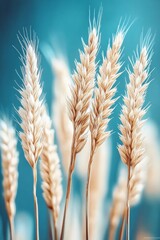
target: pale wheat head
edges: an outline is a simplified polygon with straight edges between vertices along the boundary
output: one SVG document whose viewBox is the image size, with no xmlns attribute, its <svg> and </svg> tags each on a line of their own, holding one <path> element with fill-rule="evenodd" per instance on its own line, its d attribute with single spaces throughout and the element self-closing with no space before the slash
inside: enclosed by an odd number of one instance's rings
<svg viewBox="0 0 160 240">
<path fill-rule="evenodd" d="M 89 123 L 89 117 L 90 113 L 89 110 L 92 96 L 93 92 L 95 75 L 96 71 L 96 57 L 98 49 L 99 41 L 99 33 L 95 26 L 90 30 L 89 34 L 88 45 L 87 45 L 83 42 L 84 51 L 82 53 L 80 50 L 80 62 L 76 62 L 76 69 L 72 77 L 74 83 L 71 87 L 71 100 L 70 98 L 68 102 L 69 110 L 69 116 L 71 121 L 72 121 L 75 133 L 74 142 L 74 148 L 76 153 L 80 152 L 81 150 L 84 146 L 86 142 L 86 133 L 88 129 Z"/>
<path fill-rule="evenodd" d="M 69 67 L 64 59 L 60 58 L 57 58 L 53 57 L 52 60 L 52 69 L 54 73 L 55 77 L 54 82 L 54 94 L 55 98 L 53 100 L 53 120 L 56 132 L 60 146 L 60 148 L 62 156 L 62 162 L 66 173 L 67 175 L 69 167 L 71 152 L 72 141 L 73 131 L 73 126 L 69 118 L 68 114 L 68 110 L 66 102 L 67 97 L 70 97 L 70 91 L 69 86 L 71 81 L 70 70 L 69 72 Z"/>
<path fill-rule="evenodd" d="M 62 182 L 62 176 L 60 167 L 59 158 L 57 152 L 57 148 L 55 144 L 54 143 L 54 131 L 52 128 L 52 124 L 49 116 L 44 105 L 43 114 L 44 127 L 43 140 L 43 148 L 41 156 L 41 168 L 42 183 L 43 195 L 45 200 L 48 207 L 48 208 L 52 210 L 54 215 L 55 221 L 57 221 L 60 207 L 60 203 L 62 198 L 62 185 L 61 180 Z"/>
<path fill-rule="evenodd" d="M 42 114 L 42 100 L 41 98 L 42 90 L 40 82 L 40 72 L 38 68 L 38 59 L 36 51 L 36 46 L 34 42 L 30 40 L 23 38 L 24 44 L 23 48 L 24 56 L 22 56 L 24 68 L 23 69 L 23 87 L 19 90 L 21 97 L 20 101 L 21 105 L 18 111 L 21 121 L 20 125 L 22 130 L 19 134 L 22 142 L 22 146 L 25 154 L 26 159 L 32 168 L 35 166 L 41 153 L 42 149 L 42 143 L 41 141 L 43 129 L 41 112 Z"/>
<path fill-rule="evenodd" d="M 109 121 L 109 118 L 111 114 L 113 109 L 112 106 L 115 102 L 116 100 L 117 99 L 113 98 L 116 92 L 116 88 L 114 84 L 115 84 L 116 80 L 120 74 L 119 71 L 121 67 L 121 63 L 119 62 L 121 54 L 121 49 L 125 34 L 125 32 L 121 31 L 119 31 L 113 39 L 112 46 L 109 45 L 107 50 L 106 57 L 103 58 L 103 62 L 101 66 L 100 67 L 98 77 L 97 76 L 98 81 L 98 85 L 95 90 L 94 99 L 92 105 L 92 110 L 90 120 L 90 128 L 93 147 L 93 149 L 94 149 L 103 143 L 108 136 L 109 136 L 110 132 L 106 131 L 107 126 Z"/>
<path fill-rule="evenodd" d="M 12 125 L 10 121 L 7 119 L 3 120 L 0 120 L 0 144 L 2 159 L 3 182 L 3 183 L 5 204 L 7 212 L 10 220 L 14 218 L 15 212 L 16 211 L 15 204 L 15 199 L 17 191 L 18 179 L 18 172 L 17 168 L 18 164 L 18 159 L 17 142 L 15 130 Z"/>
<path fill-rule="evenodd" d="M 118 148 L 121 156 L 121 160 L 127 165 L 134 166 L 140 162 L 144 158 L 144 153 L 143 136 L 141 130 L 145 120 L 142 119 L 146 112 L 146 110 L 143 106 L 148 85 L 147 79 L 149 75 L 150 55 L 150 50 L 148 46 L 151 45 L 146 45 L 144 40 L 144 45 L 143 43 L 139 54 L 136 58 L 135 64 L 133 64 L 133 72 L 128 71 L 130 81 L 127 85 L 127 93 L 124 99 L 124 104 L 122 108 L 122 113 L 120 116 L 121 123 L 120 128 L 121 135 L 120 136 L 122 143 Z"/>
</svg>

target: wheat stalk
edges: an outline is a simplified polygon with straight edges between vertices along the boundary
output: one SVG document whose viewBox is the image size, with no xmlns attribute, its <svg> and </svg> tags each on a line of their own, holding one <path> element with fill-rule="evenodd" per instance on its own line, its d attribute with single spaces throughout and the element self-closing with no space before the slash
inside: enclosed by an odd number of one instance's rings
<svg viewBox="0 0 160 240">
<path fill-rule="evenodd" d="M 113 199 L 111 208 L 110 213 L 110 217 L 109 234 L 109 239 L 112 240 L 115 238 L 116 230 L 118 226 L 120 219 L 123 213 L 125 208 L 126 196 L 126 188 L 127 184 L 126 177 L 126 173 L 123 168 L 122 170 L 121 168 L 120 174 L 119 172 L 119 177 L 118 182 L 114 189 L 113 194 Z"/>
<path fill-rule="evenodd" d="M 57 240 L 58 239 L 57 228 L 57 222 L 59 214 L 60 204 L 62 197 L 62 187 L 61 182 L 62 176 L 60 168 L 59 159 L 57 152 L 56 146 L 54 143 L 54 131 L 52 128 L 52 124 L 49 116 L 47 113 L 45 106 L 44 105 L 43 115 L 44 123 L 43 144 L 43 148 L 41 156 L 41 168 L 42 183 L 43 195 L 46 203 L 49 209 L 51 210 L 53 219 L 55 234 L 55 239 Z"/>
<path fill-rule="evenodd" d="M 18 166 L 18 153 L 16 148 L 17 146 L 17 142 L 15 130 L 12 125 L 10 121 L 7 119 L 3 120 L 0 120 L 0 144 L 2 159 L 3 180 L 4 196 L 5 203 L 10 225 L 10 232 L 11 240 L 15 239 L 14 238 L 14 218 L 16 210 L 15 203 L 15 199 L 17 191 L 18 177 L 17 164 Z"/>
<path fill-rule="evenodd" d="M 95 90 L 95 93 L 92 106 L 92 111 L 90 117 L 91 144 L 91 148 L 90 157 L 88 165 L 88 175 L 86 189 L 86 239 L 89 239 L 88 232 L 88 207 L 89 189 L 91 170 L 94 154 L 96 150 L 105 140 L 110 135 L 110 131 L 106 131 L 107 125 L 108 127 L 109 118 L 113 110 L 112 107 L 116 100 L 114 97 L 116 90 L 115 84 L 116 80 L 120 74 L 119 72 L 121 65 L 119 61 L 121 54 L 121 48 L 125 35 L 124 31 L 119 31 L 113 40 L 112 47 L 108 46 L 108 48 L 105 59 L 103 57 L 103 62 L 99 69 L 98 82 L 98 86 Z"/>
<path fill-rule="evenodd" d="M 40 156 L 42 149 L 42 142 L 41 140 L 43 132 L 42 106 L 42 102 L 41 98 L 42 90 L 40 83 L 40 72 L 38 68 L 38 60 L 36 52 L 36 46 L 34 42 L 30 40 L 24 35 L 22 39 L 22 48 L 24 56 L 21 57 L 22 62 L 24 67 L 22 71 L 23 75 L 23 87 L 19 90 L 21 97 L 20 101 L 21 105 L 18 111 L 21 121 L 20 125 L 22 129 L 19 135 L 20 136 L 26 160 L 27 160 L 31 167 L 33 172 L 33 191 L 35 211 L 36 223 L 36 239 L 39 240 L 39 232 L 38 209 L 38 204 L 36 195 L 37 173 L 37 162 Z"/>
<path fill-rule="evenodd" d="M 67 107 L 66 102 L 67 97 L 70 97 L 70 92 L 69 85 L 71 81 L 70 76 L 69 68 L 66 62 L 63 58 L 57 58 L 53 57 L 52 60 L 52 69 L 54 73 L 55 77 L 54 84 L 54 92 L 55 98 L 53 102 L 53 119 L 60 146 L 60 148 L 62 155 L 63 165 L 67 176 L 68 172 L 70 160 L 71 150 L 72 140 L 73 130 L 73 126 L 68 116 L 68 111 Z"/>
<path fill-rule="evenodd" d="M 121 123 L 120 128 L 121 133 L 120 138 L 123 144 L 118 147 L 121 159 L 128 167 L 127 196 L 126 214 L 127 226 L 128 231 L 127 232 L 127 239 L 129 239 L 129 233 L 130 205 L 129 201 L 130 191 L 131 173 L 134 178 L 134 171 L 136 171 L 136 165 L 141 162 L 144 158 L 144 151 L 143 136 L 141 130 L 144 123 L 142 119 L 146 112 L 147 111 L 143 107 L 145 96 L 148 85 L 146 81 L 149 75 L 149 69 L 148 67 L 150 63 L 150 50 L 149 48 L 151 44 L 150 41 L 150 37 L 147 36 L 146 40 L 143 43 L 141 47 L 139 56 L 136 57 L 136 61 L 133 67 L 133 73 L 129 72 L 129 79 L 130 81 L 127 86 L 127 94 L 124 98 L 124 104 L 122 108 L 122 113 L 120 116 Z"/>
<path fill-rule="evenodd" d="M 88 45 L 83 42 L 84 52 L 80 52 L 80 63 L 76 62 L 76 70 L 72 76 L 74 83 L 71 87 L 71 98 L 68 102 L 69 110 L 69 116 L 71 121 L 73 125 L 73 135 L 71 151 L 71 157 L 69 170 L 67 186 L 66 197 L 64 212 L 62 227 L 61 236 L 61 240 L 63 239 L 64 233 L 65 222 L 66 214 L 67 209 L 70 195 L 71 184 L 72 174 L 75 166 L 76 154 L 81 151 L 84 146 L 86 142 L 87 136 L 87 132 L 89 125 L 89 109 L 93 91 L 95 74 L 96 70 L 96 62 L 95 62 L 98 49 L 99 39 L 99 31 L 97 32 L 96 26 L 90 27 Z"/>
</svg>

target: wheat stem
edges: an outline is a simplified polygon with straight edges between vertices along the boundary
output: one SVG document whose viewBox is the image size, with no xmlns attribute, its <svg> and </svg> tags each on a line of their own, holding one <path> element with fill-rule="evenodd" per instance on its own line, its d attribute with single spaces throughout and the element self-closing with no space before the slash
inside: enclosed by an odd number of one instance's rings
<svg viewBox="0 0 160 240">
<path fill-rule="evenodd" d="M 128 173 L 127 188 L 127 201 L 126 210 L 127 208 L 126 213 L 126 227 L 127 225 L 126 232 L 127 240 L 131 239 L 130 238 L 130 208 L 129 197 L 129 193 L 130 179 L 130 173 L 131 171 L 130 162 L 129 160 L 128 167 Z"/>
<path fill-rule="evenodd" d="M 52 227 L 53 225 L 52 230 L 52 238 L 54 235 L 54 240 L 58 240 L 58 234 L 57 227 L 57 223 L 54 210 L 53 208 L 51 212 L 52 218 L 52 224 L 53 222 Z M 53 230 L 54 227 L 54 232 Z"/>
<path fill-rule="evenodd" d="M 125 225 L 126 213 L 126 209 L 124 209 L 123 216 L 122 215 L 122 220 L 120 229 L 119 240 L 122 240 L 123 238 L 124 231 Z"/>
<path fill-rule="evenodd" d="M 33 189 L 34 205 L 35 212 L 36 226 L 36 240 L 39 240 L 39 225 L 38 210 L 38 205 L 36 192 L 37 178 L 37 170 L 35 165 L 33 168 Z"/>
<path fill-rule="evenodd" d="M 13 240 L 14 240 L 14 221 L 13 217 L 10 216 L 9 219 L 9 223 L 10 235 L 10 239 Z"/>
<path fill-rule="evenodd" d="M 88 167 L 87 181 L 86 188 L 86 240 L 90 239 L 89 238 L 89 217 L 88 219 L 89 213 L 89 193 L 90 185 L 91 173 L 93 158 L 95 150 L 95 149 L 92 148 L 90 157 Z"/>
<path fill-rule="evenodd" d="M 72 179 L 72 175 L 74 168 L 74 166 L 76 158 L 76 153 L 74 149 L 75 134 L 73 132 L 73 139 L 71 153 L 71 157 L 69 171 L 68 175 L 67 188 L 65 202 L 65 206 L 63 216 L 62 227 L 61 231 L 60 240 L 63 240 L 64 236 L 65 226 L 66 216 L 69 202 L 71 189 Z"/>
</svg>

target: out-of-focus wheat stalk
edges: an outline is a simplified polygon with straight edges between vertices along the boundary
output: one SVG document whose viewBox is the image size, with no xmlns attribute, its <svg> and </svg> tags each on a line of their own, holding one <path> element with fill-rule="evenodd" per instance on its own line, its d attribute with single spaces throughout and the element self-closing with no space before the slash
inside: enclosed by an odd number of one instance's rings
<svg viewBox="0 0 160 240">
<path fill-rule="evenodd" d="M 20 100 L 21 106 L 18 111 L 21 120 L 20 125 L 22 130 L 19 135 L 20 136 L 22 145 L 26 159 L 30 165 L 33 171 L 33 191 L 35 211 L 36 223 L 36 239 L 39 240 L 39 230 L 38 209 L 38 205 L 36 193 L 37 177 L 37 162 L 40 156 L 42 149 L 42 141 L 43 127 L 42 110 L 42 106 L 43 100 L 41 99 L 42 89 L 40 83 L 40 72 L 38 68 L 38 60 L 36 52 L 36 45 L 34 41 L 28 39 L 28 35 L 24 33 L 24 37 L 22 37 L 21 42 L 22 46 L 23 56 L 21 56 L 21 60 L 23 65 L 22 75 L 23 73 L 23 87 L 19 91 L 21 96 Z"/>
<path fill-rule="evenodd" d="M 145 137 L 145 152 L 146 150 L 148 160 L 147 175 L 151 177 L 146 177 L 145 192 L 147 196 L 147 197 L 154 198 L 160 198 L 160 187 L 159 189 L 160 176 L 159 172 L 160 166 L 160 145 L 158 135 L 158 128 L 154 122 L 150 120 L 148 120 L 144 126 L 143 129 L 143 133 Z"/>
<path fill-rule="evenodd" d="M 113 199 L 111 208 L 110 213 L 109 231 L 109 240 L 113 240 L 115 238 L 116 230 L 118 226 L 120 220 L 125 208 L 126 199 L 127 181 L 126 182 L 127 177 L 126 173 L 123 168 L 119 173 L 119 177 L 118 182 L 114 189 L 113 194 Z"/>
<path fill-rule="evenodd" d="M 89 222 L 88 218 L 89 212 L 88 200 L 89 196 L 89 186 L 90 182 L 91 170 L 93 159 L 96 149 L 103 143 L 110 134 L 110 132 L 106 131 L 107 125 L 108 127 L 109 118 L 113 110 L 112 107 L 116 100 L 114 97 L 116 90 L 115 84 L 116 80 L 120 74 L 119 72 L 121 65 L 119 61 L 121 54 L 121 49 L 125 34 L 123 31 L 119 31 L 113 39 L 112 46 L 109 45 L 107 51 L 106 56 L 103 60 L 102 66 L 100 66 L 98 78 L 98 86 L 95 90 L 95 93 L 92 106 L 92 111 L 90 117 L 91 144 L 91 148 L 90 157 L 88 165 L 88 175 L 86 189 L 86 239 L 90 238 L 89 237 L 89 233 L 88 226 Z"/>
<path fill-rule="evenodd" d="M 44 127 L 43 140 L 43 148 L 41 156 L 41 168 L 42 183 L 43 195 L 47 205 L 50 210 L 51 210 L 53 219 L 54 227 L 54 233 L 55 238 L 53 239 L 57 240 L 58 239 L 57 226 L 57 222 L 59 214 L 60 204 L 62 197 L 62 183 L 61 185 L 62 176 L 60 168 L 59 159 L 57 152 L 56 146 L 54 143 L 54 131 L 52 128 L 52 124 L 49 116 L 47 113 L 45 106 L 44 105 L 43 114 Z"/>
<path fill-rule="evenodd" d="M 3 120 L 0 120 L 0 144 L 2 159 L 3 182 L 4 194 L 4 198 L 7 212 L 9 220 L 10 230 L 10 234 L 11 240 L 15 239 L 14 238 L 14 218 L 16 210 L 15 203 L 15 199 L 17 191 L 18 177 L 18 170 L 17 172 L 18 161 L 17 142 L 15 130 L 12 125 L 10 121 L 7 119 Z"/>
<path fill-rule="evenodd" d="M 55 75 L 54 86 L 54 94 L 55 98 L 52 105 L 53 109 L 53 119 L 60 146 L 61 153 L 62 155 L 63 165 L 67 176 L 69 167 L 71 151 L 72 140 L 73 130 L 73 126 L 68 116 L 68 111 L 66 101 L 67 97 L 70 97 L 70 91 L 69 86 L 71 82 L 71 78 L 69 68 L 64 58 L 52 57 L 52 62 L 51 62 L 54 75 Z"/>
<path fill-rule="evenodd" d="M 90 239 L 94 240 L 98 238 L 98 236 L 100 237 L 101 232 L 100 227 L 103 223 L 103 215 L 102 211 L 103 207 L 103 201 L 108 188 L 107 183 L 107 178 L 109 170 L 110 156 L 109 141 L 108 141 L 104 143 L 97 149 L 97 150 L 94 156 L 93 164 L 92 169 L 92 173 L 90 181 L 90 187 L 89 192 L 90 190 L 89 205 L 90 210 L 89 213 L 89 233 Z"/>
<path fill-rule="evenodd" d="M 127 86 L 127 93 L 124 99 L 124 104 L 122 108 L 122 113 L 120 116 L 121 123 L 120 128 L 121 133 L 120 138 L 123 144 L 118 147 L 121 159 L 128 167 L 127 193 L 126 215 L 127 227 L 127 240 L 130 236 L 129 228 L 130 222 L 129 224 L 130 218 L 130 196 L 134 191 L 134 187 L 136 188 L 137 184 L 140 184 L 139 180 L 137 181 L 138 174 L 136 177 L 138 169 L 141 168 L 140 162 L 145 159 L 144 148 L 144 140 L 142 132 L 142 127 L 144 123 L 142 119 L 146 112 L 146 109 L 143 108 L 143 106 L 148 85 L 146 81 L 149 75 L 149 69 L 148 67 L 150 63 L 150 53 L 151 39 L 148 35 L 145 40 L 141 46 L 140 52 L 141 53 L 137 54 L 135 64 L 132 64 L 133 68 L 133 73 L 128 71 L 130 81 Z M 122 233 L 121 240 L 123 236 Z"/>
<path fill-rule="evenodd" d="M 98 49 L 99 41 L 99 30 L 96 29 L 96 24 L 94 24 L 93 29 L 90 25 L 88 44 L 87 46 L 83 41 L 84 52 L 80 52 L 80 62 L 76 62 L 76 70 L 72 77 L 74 83 L 71 87 L 71 97 L 68 101 L 69 111 L 69 116 L 71 121 L 73 125 L 73 135 L 71 151 L 71 155 L 67 186 L 66 197 L 64 212 L 62 227 L 61 236 L 61 240 L 63 239 L 64 233 L 66 215 L 70 194 L 72 174 L 74 170 L 75 162 L 76 158 L 76 154 L 81 151 L 85 144 L 87 139 L 87 133 L 89 125 L 89 118 L 90 114 L 89 110 L 93 91 L 95 74 L 96 70 L 96 57 Z"/>
</svg>

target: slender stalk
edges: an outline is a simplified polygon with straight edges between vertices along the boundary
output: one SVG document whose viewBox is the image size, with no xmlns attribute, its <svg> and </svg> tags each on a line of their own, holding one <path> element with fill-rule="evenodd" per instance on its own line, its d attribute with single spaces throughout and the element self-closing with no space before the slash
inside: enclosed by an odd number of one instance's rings
<svg viewBox="0 0 160 240">
<path fill-rule="evenodd" d="M 10 239 L 13 240 L 14 240 L 14 222 L 13 217 L 9 217 L 9 223 L 10 235 Z"/>
<path fill-rule="evenodd" d="M 37 177 L 37 173 L 36 164 L 33 168 L 33 189 L 34 205 L 35 212 L 36 226 L 36 240 L 39 240 L 39 224 L 38 209 L 38 205 L 36 193 Z"/>
<path fill-rule="evenodd" d="M 61 231 L 60 240 L 63 240 L 64 236 L 65 226 L 66 216 L 69 202 L 71 189 L 72 177 L 72 175 L 74 168 L 76 156 L 76 153 L 74 149 L 74 132 L 73 134 L 73 140 L 72 144 L 71 157 L 69 171 L 68 175 L 67 188 L 65 202 L 64 212 L 63 215 L 62 227 Z"/>
<path fill-rule="evenodd" d="M 90 183 L 91 173 L 93 158 L 95 150 L 96 149 L 90 148 L 92 149 L 91 151 L 88 167 L 88 174 L 87 178 L 86 191 L 86 240 L 90 239 L 89 238 L 89 216 L 88 218 L 89 214 L 89 197 Z"/>
<path fill-rule="evenodd" d="M 115 235 L 115 229 L 116 231 L 115 226 L 111 226 L 110 224 L 109 231 L 109 240 L 113 240 Z"/>
<path fill-rule="evenodd" d="M 121 226 L 120 230 L 119 239 L 119 240 L 123 240 L 123 237 L 125 225 L 126 213 L 126 209 L 125 207 L 123 214 Z"/>
<path fill-rule="evenodd" d="M 126 237 L 127 235 L 126 239 L 129 240 L 130 238 L 130 211 L 129 196 L 129 190 L 130 176 L 130 162 L 129 160 L 128 167 L 128 174 L 127 189 L 127 198 L 126 213 L 126 227 L 127 225 L 126 232 Z"/>
<path fill-rule="evenodd" d="M 54 210 L 55 209 L 51 210 L 51 217 L 52 215 L 51 219 L 51 223 L 52 235 L 52 239 L 57 240 L 58 240 L 58 235 L 57 226 L 57 222 L 55 216 Z"/>
</svg>

